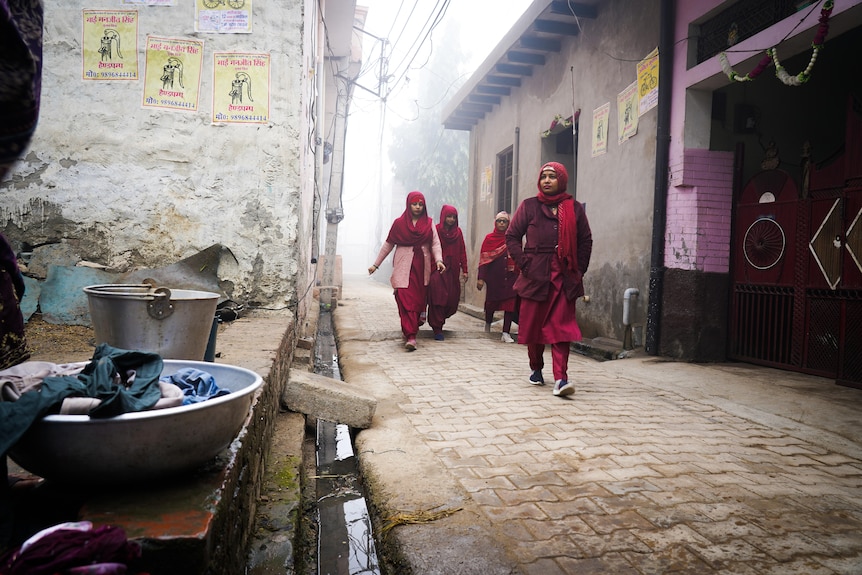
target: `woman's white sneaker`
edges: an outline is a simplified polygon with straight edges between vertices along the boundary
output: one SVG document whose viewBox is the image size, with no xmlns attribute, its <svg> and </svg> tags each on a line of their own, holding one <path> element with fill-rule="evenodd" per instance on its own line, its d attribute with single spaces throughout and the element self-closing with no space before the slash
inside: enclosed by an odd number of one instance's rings
<svg viewBox="0 0 862 575">
<path fill-rule="evenodd" d="M 558 396 L 566 396 L 571 395 L 575 393 L 575 388 L 573 383 L 568 381 L 569 380 L 561 379 L 556 381 L 553 390 L 553 395 Z"/>
</svg>

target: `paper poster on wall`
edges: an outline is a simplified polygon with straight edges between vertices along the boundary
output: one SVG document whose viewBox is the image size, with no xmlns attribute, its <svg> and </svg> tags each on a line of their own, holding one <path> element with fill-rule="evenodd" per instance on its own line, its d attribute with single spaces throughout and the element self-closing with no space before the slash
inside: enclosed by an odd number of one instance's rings
<svg viewBox="0 0 862 575">
<path fill-rule="evenodd" d="M 195 0 L 195 31 L 200 32 L 223 33 L 252 33 L 252 0 Z"/>
<path fill-rule="evenodd" d="M 109 81 L 114 80 L 137 80 L 139 76 L 137 55 L 138 51 L 137 40 L 138 12 L 134 10 L 107 11 L 103 10 L 83 10 L 82 43 L 82 79 L 87 80 Z"/>
<path fill-rule="evenodd" d="M 198 107 L 204 41 L 186 39 L 164 38 L 148 36 L 146 47 L 146 62 L 144 76 L 143 106 L 186 111 L 197 111 Z"/>
<path fill-rule="evenodd" d="M 261 123 L 265 124 L 269 122 L 270 91 L 270 54 L 226 53 L 215 52 L 214 56 L 212 122 L 217 123 Z"/>
<path fill-rule="evenodd" d="M 621 144 L 636 134 L 638 126 L 638 83 L 635 81 L 624 89 L 617 97 L 618 115 L 618 142 Z"/>
<path fill-rule="evenodd" d="M 596 157 L 607 152 L 608 125 L 609 119 L 610 102 L 608 102 L 593 111 L 592 144 L 592 157 Z"/>
<path fill-rule="evenodd" d="M 481 177 L 480 188 L 480 202 L 486 202 L 490 201 L 492 194 L 493 169 L 490 164 L 483 169 Z"/>
<path fill-rule="evenodd" d="M 175 5 L 176 0 L 123 0 L 123 4 L 145 5 L 158 6 L 171 6 Z"/>
<path fill-rule="evenodd" d="M 657 106 L 659 85 L 658 87 L 659 73 L 659 57 L 658 50 L 656 47 L 648 56 L 638 63 L 637 68 L 637 80 L 639 87 L 639 115 L 642 115 L 649 110 Z"/>
</svg>

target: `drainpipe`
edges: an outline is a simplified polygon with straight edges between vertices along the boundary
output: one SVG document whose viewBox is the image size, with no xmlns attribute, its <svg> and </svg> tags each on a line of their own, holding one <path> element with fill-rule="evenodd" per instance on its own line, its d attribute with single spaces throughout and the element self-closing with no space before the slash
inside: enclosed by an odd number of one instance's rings
<svg viewBox="0 0 862 575">
<path fill-rule="evenodd" d="M 630 287 L 625 290 L 623 300 L 623 315 L 624 337 L 623 350 L 629 350 L 633 349 L 631 321 L 630 320 L 630 301 L 632 296 L 638 296 L 640 291 L 636 288 Z"/>
<path fill-rule="evenodd" d="M 674 0 L 661 0 L 660 6 L 659 71 L 659 92 L 657 108 L 657 123 L 653 220 L 647 321 L 645 343 L 645 351 L 651 355 L 659 355 L 660 325 L 662 310 L 666 223 L 666 209 L 668 187 L 671 97 L 673 61 L 675 13 Z"/>
<path fill-rule="evenodd" d="M 512 187 L 512 205 L 507 207 L 507 211 L 511 214 L 519 204 L 518 200 L 519 156 L 520 146 L 519 144 L 520 128 L 516 126 L 514 135 L 513 154 L 513 164 Z"/>
<path fill-rule="evenodd" d="M 316 265 L 319 261 L 320 251 L 320 213 L 322 209 L 323 179 L 323 159 L 324 151 L 323 142 L 325 135 L 324 131 L 325 113 L 325 80 L 324 73 L 325 58 L 324 54 L 325 40 L 324 15 L 318 2 L 317 13 L 317 31 L 315 51 L 315 80 L 316 86 L 312 110 L 312 117 L 315 127 L 314 178 L 315 192 L 313 198 L 312 236 L 311 255 L 311 263 Z M 316 267 L 312 273 L 317 274 Z"/>
</svg>

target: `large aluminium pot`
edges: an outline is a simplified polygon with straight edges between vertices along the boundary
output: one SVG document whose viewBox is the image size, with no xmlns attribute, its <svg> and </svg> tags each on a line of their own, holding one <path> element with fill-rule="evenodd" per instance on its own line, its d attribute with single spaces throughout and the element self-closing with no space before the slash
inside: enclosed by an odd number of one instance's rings
<svg viewBox="0 0 862 575">
<path fill-rule="evenodd" d="M 186 359 L 198 361 L 204 359 L 209 342 L 219 295 L 211 292 L 158 287 L 145 283 L 141 284 L 110 284 L 87 286 L 82 289 L 87 295 L 96 344 L 104 343 L 120 349 L 154 352 L 166 359 Z"/>
</svg>

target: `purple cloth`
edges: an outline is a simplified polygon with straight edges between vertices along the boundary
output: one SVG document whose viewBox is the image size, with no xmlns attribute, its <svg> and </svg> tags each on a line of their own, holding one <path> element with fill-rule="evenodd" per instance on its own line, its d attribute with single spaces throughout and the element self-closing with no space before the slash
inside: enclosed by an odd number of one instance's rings
<svg viewBox="0 0 862 575">
<path fill-rule="evenodd" d="M 120 564 L 113 571 L 105 570 L 100 572 L 110 575 L 126 573 L 125 564 L 141 556 L 141 548 L 139 544 L 127 540 L 125 533 L 121 528 L 109 525 L 92 528 L 91 524 L 84 522 L 68 524 L 68 529 L 61 525 L 48 529 L 27 541 L 19 548 L 11 551 L 0 559 L 0 572 L 4 575 L 53 575 L 73 568 L 103 564 L 108 566 Z M 72 573 L 100 573 L 99 571 L 67 571 Z"/>
</svg>

